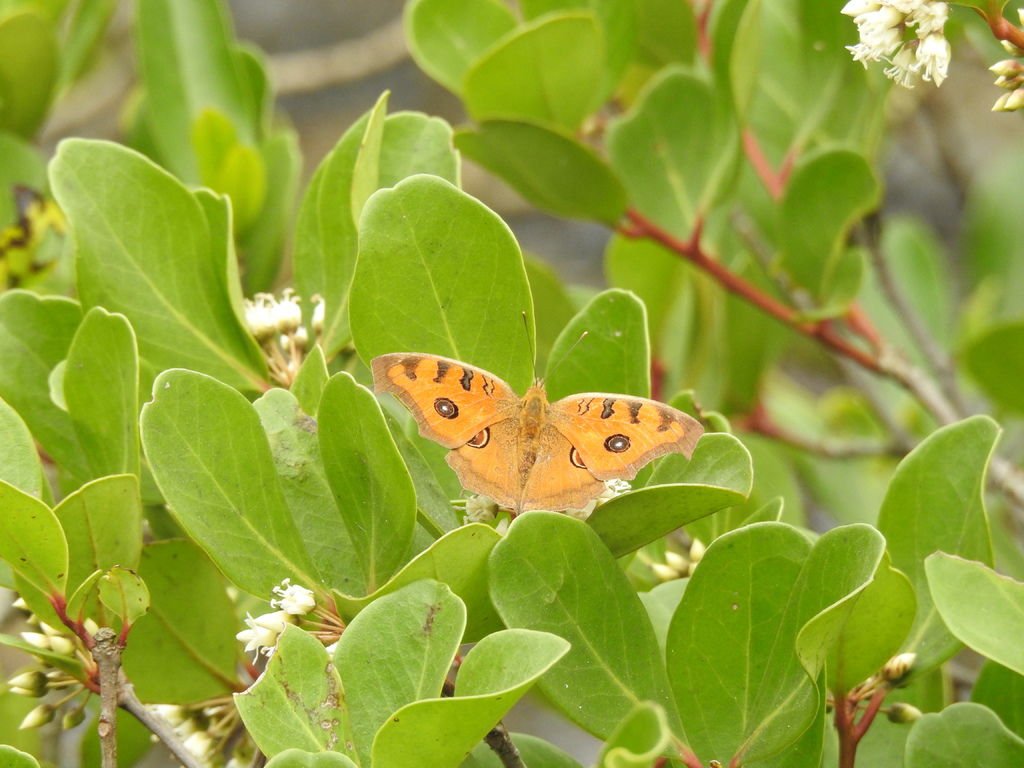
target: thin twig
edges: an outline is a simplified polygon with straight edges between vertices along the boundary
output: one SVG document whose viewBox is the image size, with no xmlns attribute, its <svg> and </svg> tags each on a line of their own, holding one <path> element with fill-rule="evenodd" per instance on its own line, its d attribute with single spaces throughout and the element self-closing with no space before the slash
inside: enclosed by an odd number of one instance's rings
<svg viewBox="0 0 1024 768">
<path fill-rule="evenodd" d="M 119 696 L 119 677 L 122 647 L 115 631 L 109 628 L 100 628 L 94 636 L 94 644 L 91 650 L 93 658 L 97 664 L 100 690 L 100 711 L 97 727 L 101 750 L 101 760 L 103 768 L 117 768 L 117 738 L 116 719 Z"/>
<path fill-rule="evenodd" d="M 789 431 L 781 427 L 764 411 L 763 407 L 758 406 L 743 418 L 734 420 L 734 425 L 738 428 L 757 433 L 801 451 L 829 459 L 838 460 L 886 456 L 902 457 L 907 451 L 895 443 L 881 443 L 869 440 L 855 442 L 851 441 L 843 442 L 813 439 Z"/>
<path fill-rule="evenodd" d="M 508 731 L 500 721 L 483 739 L 501 762 L 504 768 L 526 768 L 518 749 L 512 741 Z"/>
<path fill-rule="evenodd" d="M 120 706 L 131 714 L 151 732 L 160 739 L 184 768 L 203 768 L 203 764 L 191 753 L 184 746 L 183 742 L 173 728 L 167 721 L 145 706 L 138 698 L 131 683 L 122 679 L 120 689 Z"/>
</svg>

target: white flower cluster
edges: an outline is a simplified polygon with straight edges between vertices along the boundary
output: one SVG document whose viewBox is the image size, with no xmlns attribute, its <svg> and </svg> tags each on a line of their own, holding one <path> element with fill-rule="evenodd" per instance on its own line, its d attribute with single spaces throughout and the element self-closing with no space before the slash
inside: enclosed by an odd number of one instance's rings
<svg viewBox="0 0 1024 768">
<path fill-rule="evenodd" d="M 885 61 L 891 65 L 885 69 L 885 74 L 903 87 L 912 88 L 922 78 L 939 86 L 947 76 L 952 50 L 944 35 L 944 28 L 948 15 L 948 4 L 929 0 L 849 0 L 842 10 L 843 14 L 853 17 L 859 32 L 860 42 L 848 47 L 855 61 L 863 62 L 865 68 L 869 62 Z"/>
<path fill-rule="evenodd" d="M 265 353 L 274 382 L 286 387 L 290 386 L 297 374 L 310 343 L 309 333 L 302 323 L 301 299 L 290 289 L 285 289 L 279 299 L 268 293 L 257 293 L 253 299 L 244 300 L 245 324 Z M 315 335 L 319 338 L 323 332 L 325 310 L 322 299 L 318 296 L 313 296 L 313 310 L 310 324 Z"/>
<path fill-rule="evenodd" d="M 253 651 L 257 656 L 261 653 L 268 657 L 272 655 L 279 637 L 287 625 L 296 623 L 298 618 L 311 612 L 315 607 L 314 592 L 299 585 L 292 585 L 287 577 L 277 586 L 273 588 L 273 593 L 278 596 L 269 603 L 278 610 L 255 617 L 247 614 L 245 621 L 247 628 L 236 634 L 236 639 L 244 643 L 246 652 Z"/>
</svg>

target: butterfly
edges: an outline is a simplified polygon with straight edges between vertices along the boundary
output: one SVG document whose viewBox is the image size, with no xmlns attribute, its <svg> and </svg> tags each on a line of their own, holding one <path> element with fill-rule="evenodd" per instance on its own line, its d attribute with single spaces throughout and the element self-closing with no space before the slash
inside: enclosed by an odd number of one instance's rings
<svg viewBox="0 0 1024 768">
<path fill-rule="evenodd" d="M 419 353 L 399 353 L 379 356 L 371 361 L 375 390 L 393 395 L 412 413 L 423 436 L 451 449 L 446 458 L 465 489 L 491 497 L 501 506 L 515 511 L 581 509 L 606 490 L 606 480 L 632 479 L 643 466 L 664 454 L 680 452 L 689 457 L 704 429 L 696 419 L 657 401 L 617 394 L 584 393 L 549 402 L 542 382 L 538 381 L 520 398 L 506 382 L 488 372 L 449 358 Z"/>
</svg>

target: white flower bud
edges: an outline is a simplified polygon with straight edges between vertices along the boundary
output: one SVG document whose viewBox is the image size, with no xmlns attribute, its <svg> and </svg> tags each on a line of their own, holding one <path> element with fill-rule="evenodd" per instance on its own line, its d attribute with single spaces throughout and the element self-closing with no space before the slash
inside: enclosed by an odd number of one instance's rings
<svg viewBox="0 0 1024 768">
<path fill-rule="evenodd" d="M 47 704 L 41 704 L 30 711 L 20 723 L 19 729 L 26 730 L 40 727 L 52 721 L 55 715 L 56 710 L 51 706 Z"/>
<path fill-rule="evenodd" d="M 270 601 L 271 606 L 277 608 L 290 615 L 307 615 L 316 605 L 313 591 L 299 585 L 292 585 L 287 577 L 280 585 L 273 588 L 273 593 L 279 597 Z"/>
<path fill-rule="evenodd" d="M 651 563 L 650 567 L 656 576 L 663 582 L 671 581 L 679 578 L 680 574 L 674 568 L 662 563 Z"/>
<path fill-rule="evenodd" d="M 99 628 L 97 624 L 94 620 L 90 618 L 86 618 L 83 623 L 83 625 L 86 631 L 90 636 L 94 636 L 98 632 Z"/>
<path fill-rule="evenodd" d="M 271 307 L 272 295 L 258 292 L 253 299 L 244 301 L 244 307 L 246 324 L 249 330 L 258 341 L 263 342 L 272 337 L 276 331 L 275 320 Z"/>
<path fill-rule="evenodd" d="M 905 652 L 893 657 L 883 666 L 882 673 L 882 678 L 891 683 L 897 683 L 906 677 L 911 670 L 916 660 L 916 654 L 912 652 Z"/>
<path fill-rule="evenodd" d="M 325 307 L 323 298 L 319 295 L 313 296 L 314 307 L 311 322 L 314 333 L 318 335 L 322 334 L 325 318 Z"/>
<path fill-rule="evenodd" d="M 76 648 L 75 643 L 69 638 L 61 636 L 54 636 L 49 639 L 51 648 L 54 653 L 64 656 L 73 656 Z"/>
<path fill-rule="evenodd" d="M 706 545 L 699 539 L 694 539 L 689 550 L 689 558 L 692 563 L 696 563 L 701 561 L 706 551 Z"/>
<path fill-rule="evenodd" d="M 302 313 L 297 299 L 291 289 L 286 289 L 283 293 L 281 300 L 277 302 L 273 309 L 275 327 L 279 332 L 289 334 L 293 332 L 301 325 Z"/>
<path fill-rule="evenodd" d="M 15 608 L 24 611 L 29 611 L 29 608 L 23 597 L 20 596 L 14 600 L 11 605 Z"/>
<path fill-rule="evenodd" d="M 842 14 L 854 17 L 877 10 L 882 5 L 876 0 L 849 0 L 841 10 Z"/>
<path fill-rule="evenodd" d="M 464 522 L 468 523 L 477 522 L 489 522 L 495 518 L 499 508 L 496 502 L 492 499 L 484 495 L 476 495 L 468 498 L 466 502 Z"/>
<path fill-rule="evenodd" d="M 40 670 L 34 670 L 21 673 L 11 678 L 8 682 L 11 692 L 20 695 L 38 698 L 45 694 L 47 679 L 45 674 Z"/>
<path fill-rule="evenodd" d="M 188 718 L 187 710 L 179 705 L 171 705 L 159 704 L 157 705 L 150 705 L 149 708 L 171 725 L 175 727 L 183 724 Z"/>
<path fill-rule="evenodd" d="M 45 634 L 33 632 L 20 632 L 21 636 L 23 640 L 34 647 L 44 650 L 51 650 L 50 638 Z"/>
<path fill-rule="evenodd" d="M 303 326 L 299 326 L 291 335 L 292 341 L 294 345 L 303 350 L 307 348 L 309 341 L 309 337 L 307 329 Z"/>
<path fill-rule="evenodd" d="M 665 560 L 667 565 L 679 574 L 683 574 L 687 573 L 689 565 L 689 561 L 678 553 L 671 551 L 666 551 L 665 556 Z"/>
<path fill-rule="evenodd" d="M 911 723 L 921 718 L 923 714 L 917 707 L 903 702 L 896 702 L 890 706 L 887 715 L 890 722 L 904 724 Z"/>
<path fill-rule="evenodd" d="M 212 751 L 215 745 L 213 740 L 206 731 L 201 731 L 197 730 L 186 738 L 183 743 L 186 750 L 199 759 L 205 759 Z"/>
<path fill-rule="evenodd" d="M 85 709 L 80 707 L 65 713 L 61 722 L 61 726 L 63 730 L 70 730 L 81 724 L 85 718 Z"/>
</svg>

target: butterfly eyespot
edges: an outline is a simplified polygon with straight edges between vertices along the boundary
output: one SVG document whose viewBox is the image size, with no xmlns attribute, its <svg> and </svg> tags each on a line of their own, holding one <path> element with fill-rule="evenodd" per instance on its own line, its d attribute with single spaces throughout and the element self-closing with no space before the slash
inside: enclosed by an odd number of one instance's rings
<svg viewBox="0 0 1024 768">
<path fill-rule="evenodd" d="M 582 469 L 586 469 L 586 465 L 575 446 L 572 446 L 570 450 L 570 456 L 569 456 L 571 464 L 576 467 Z"/>
<path fill-rule="evenodd" d="M 490 428 L 486 428 L 481 431 L 468 442 L 467 445 L 474 448 L 482 448 L 488 444 L 490 440 Z"/>
<path fill-rule="evenodd" d="M 458 406 L 448 398 L 437 398 L 434 402 L 434 408 L 437 413 L 444 418 L 449 419 L 453 419 L 457 417 L 459 412 Z"/>
<path fill-rule="evenodd" d="M 607 450 L 614 453 L 621 453 L 629 449 L 630 445 L 630 440 L 627 436 L 620 434 L 613 434 L 604 441 L 604 445 Z"/>
</svg>

